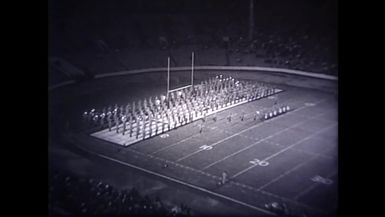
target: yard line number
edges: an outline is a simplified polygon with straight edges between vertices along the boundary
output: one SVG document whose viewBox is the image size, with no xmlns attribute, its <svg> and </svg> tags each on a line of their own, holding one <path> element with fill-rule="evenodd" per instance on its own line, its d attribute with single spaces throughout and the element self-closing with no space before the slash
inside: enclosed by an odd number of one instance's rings
<svg viewBox="0 0 385 217">
<path fill-rule="evenodd" d="M 160 135 L 161 138 L 165 138 L 169 137 L 169 133 L 168 135 L 167 133 L 165 134 Z"/>
<path fill-rule="evenodd" d="M 210 150 L 214 147 L 211 146 L 205 145 L 198 147 L 203 150 Z"/>
<path fill-rule="evenodd" d="M 312 178 L 311 179 L 312 181 L 323 184 L 328 185 L 332 184 L 333 182 L 333 181 L 327 178 L 322 177 L 318 175 L 316 176 L 315 176 Z"/>
<path fill-rule="evenodd" d="M 254 165 L 261 166 L 268 166 L 269 164 L 269 162 L 263 160 L 255 159 L 251 161 L 249 161 L 249 162 Z"/>
</svg>

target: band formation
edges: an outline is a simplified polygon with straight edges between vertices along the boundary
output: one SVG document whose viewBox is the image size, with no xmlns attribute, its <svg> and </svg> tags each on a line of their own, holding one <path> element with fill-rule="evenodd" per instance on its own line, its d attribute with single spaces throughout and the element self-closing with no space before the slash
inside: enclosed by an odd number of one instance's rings
<svg viewBox="0 0 385 217">
<path fill-rule="evenodd" d="M 165 95 L 156 96 L 119 106 L 118 105 L 105 107 L 99 110 L 94 109 L 84 112 L 83 119 L 86 125 L 90 127 L 95 127 L 99 130 L 106 130 L 131 137 L 133 138 L 135 142 L 146 139 L 192 122 L 196 120 L 202 120 L 200 132 L 202 132 L 203 125 L 210 114 L 214 122 L 218 119 L 215 113 L 248 102 L 270 96 L 282 91 L 264 83 L 253 83 L 249 81 L 242 81 L 229 77 L 224 78 L 222 74 L 204 81 L 197 85 L 191 86 L 174 91 L 170 91 Z M 281 106 L 272 110 L 263 112 L 257 111 L 254 116 L 254 120 L 266 120 L 289 111 L 290 106 Z M 231 112 L 227 118 L 231 123 Z M 242 122 L 245 115 L 241 115 Z"/>
</svg>

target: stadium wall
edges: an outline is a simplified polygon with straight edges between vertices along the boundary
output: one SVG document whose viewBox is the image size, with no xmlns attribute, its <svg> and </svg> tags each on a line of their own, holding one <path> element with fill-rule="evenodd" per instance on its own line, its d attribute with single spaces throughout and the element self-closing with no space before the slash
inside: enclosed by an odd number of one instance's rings
<svg viewBox="0 0 385 217">
<path fill-rule="evenodd" d="M 194 71 L 202 71 L 206 70 L 219 71 L 231 71 L 254 72 L 269 72 L 277 74 L 282 74 L 289 75 L 300 76 L 325 80 L 332 81 L 338 81 L 338 77 L 330 75 L 321 74 L 315 73 L 296 70 L 280 68 L 262 67 L 252 66 L 254 67 L 246 66 L 194 66 Z M 162 67 L 160 68 L 152 68 L 140 69 L 108 73 L 99 74 L 94 76 L 95 79 L 117 76 L 136 74 L 152 72 L 164 72 L 168 71 L 166 67 Z M 64 82 L 49 86 L 49 91 L 54 89 L 72 84 L 77 81 L 71 80 Z M 174 72 L 179 71 L 191 71 L 191 67 L 173 67 L 171 70 Z"/>
</svg>

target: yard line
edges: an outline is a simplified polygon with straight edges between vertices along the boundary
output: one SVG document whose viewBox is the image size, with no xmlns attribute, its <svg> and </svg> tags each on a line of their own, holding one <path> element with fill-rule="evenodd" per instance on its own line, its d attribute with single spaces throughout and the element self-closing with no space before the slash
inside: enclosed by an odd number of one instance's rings
<svg viewBox="0 0 385 217">
<path fill-rule="evenodd" d="M 289 146 L 281 150 L 274 154 L 273 154 L 266 158 L 261 161 L 266 161 L 273 158 L 274 157 L 297 145 L 304 141 L 309 139 L 318 134 L 338 124 L 336 123 L 337 124 L 332 124 L 331 126 L 324 128 L 324 129 L 310 135 L 304 138 Z M 237 173 L 230 178 L 234 178 L 255 167 L 259 165 L 252 165 L 247 168 Z"/>
<path fill-rule="evenodd" d="M 237 154 L 254 146 L 272 137 L 281 133 L 297 126 L 301 124 L 307 120 L 303 121 L 291 126 L 276 132 L 277 133 L 272 134 L 269 136 L 265 137 L 250 145 L 235 152 L 229 155 L 206 166 L 201 170 L 204 170 L 214 165 L 231 157 Z"/>
<path fill-rule="evenodd" d="M 265 123 L 270 122 L 272 119 L 269 120 L 264 122 L 261 122 L 258 124 L 245 129 L 239 132 L 227 137 L 209 145 L 210 146 L 212 147 L 227 140 L 232 138 L 242 133 L 259 126 L 264 124 Z M 178 159 L 177 162 L 181 160 L 185 159 L 204 150 L 200 149 L 187 155 L 183 157 Z M 278 116 L 277 118 L 279 118 Z"/>
<path fill-rule="evenodd" d="M 335 157 L 323 154 L 316 153 L 308 151 L 303 150 L 301 149 L 297 149 L 293 148 L 292 150 L 299 152 L 300 152 L 314 156 L 316 156 L 322 158 L 330 159 L 334 159 Z M 264 140 L 264 142 L 274 145 L 282 147 L 287 147 L 278 143 L 274 143 L 274 142 L 268 140 Z M 244 135 L 238 135 L 251 140 L 258 141 L 261 139 Z M 218 129 L 218 130 L 226 133 L 230 133 L 229 131 L 221 129 Z M 326 150 L 330 150 L 335 147 L 332 147 Z"/>
<path fill-rule="evenodd" d="M 247 185 L 237 182 L 231 180 L 230 182 L 235 184 L 241 187 L 246 188 L 255 192 L 259 193 L 272 197 L 281 201 L 285 201 L 294 204 L 303 208 L 308 208 L 306 209 L 312 210 L 319 213 L 326 214 L 326 213 L 324 210 L 314 207 L 308 205 L 297 201 L 292 199 L 280 196 L 267 191 L 261 190 L 259 190 L 251 186 Z"/>
<path fill-rule="evenodd" d="M 210 146 L 212 147 L 222 142 L 232 138 L 242 133 L 259 126 L 267 122 L 260 122 L 259 124 L 252 126 L 241 131 L 225 138 L 220 140 L 216 142 L 211 144 Z M 202 151 L 205 151 L 201 149 L 200 149 L 187 155 L 183 157 L 178 159 L 177 162 L 181 160 L 185 159 L 193 155 Z"/>
<path fill-rule="evenodd" d="M 276 198 L 283 201 L 290 201 L 290 202 L 302 207 L 307 207 L 308 209 L 323 213 L 325 212 L 323 211 L 309 206 L 305 204 L 300 203 L 297 201 L 282 197 L 263 190 L 258 190 L 250 186 L 237 182 L 230 180 L 230 182 L 235 184 L 241 187 L 253 190 L 254 191 L 265 195 L 271 197 Z M 182 168 L 189 169 L 193 171 L 208 176 L 206 175 L 211 175 L 211 178 L 218 179 L 216 180 L 221 180 L 221 177 L 213 175 L 203 172 L 204 171 L 194 169 L 187 166 L 183 166 L 180 164 L 154 156 L 147 154 L 131 149 L 126 149 L 126 151 L 128 151 L 136 153 L 144 156 L 151 157 L 155 158 L 155 159 L 163 161 L 171 165 L 177 166 Z M 96 154 L 96 152 L 86 150 L 78 145 L 75 146 L 77 146 L 85 151 L 90 152 L 94 152 L 92 153 Z M 106 147 L 108 146 L 104 146 L 102 147 Z"/>
<path fill-rule="evenodd" d="M 155 154 L 169 148 L 179 144 L 185 141 L 187 141 L 187 140 L 200 135 L 201 134 L 196 134 L 192 135 L 186 138 L 175 143 L 162 148 L 155 151 L 150 154 Z M 209 128 L 213 130 L 216 129 L 218 128 L 216 127 L 212 127 L 214 128 Z M 217 121 L 223 120 L 227 119 L 226 118 L 226 117 L 222 119 L 220 119 Z M 213 124 L 212 122 L 211 124 Z M 238 122 L 237 124 L 239 124 Z"/>
<path fill-rule="evenodd" d="M 297 152 L 301 152 L 312 156 L 316 156 L 322 158 L 330 159 L 334 159 L 335 157 L 324 154 L 315 153 L 310 151 L 307 151 L 300 149 L 293 148 L 291 149 Z M 277 143 L 274 143 L 270 141 L 265 141 L 268 143 L 279 146 L 284 147 L 286 147 Z M 328 151 L 332 149 L 333 148 L 335 147 L 330 147 L 332 148 L 325 149 Z"/>
<path fill-rule="evenodd" d="M 235 199 L 212 191 L 183 181 L 178 179 L 177 179 L 167 176 L 161 174 L 132 164 L 119 160 L 91 151 L 85 149 L 79 146 L 78 147 L 84 151 L 89 153 L 100 157 L 114 162 L 123 165 L 142 171 L 171 181 L 187 186 L 191 188 L 196 189 L 201 191 L 233 202 L 237 204 L 242 205 L 247 207 L 264 213 L 269 215 L 276 216 L 276 214 L 270 211 L 257 207 L 241 201 Z"/>
<path fill-rule="evenodd" d="M 329 122 L 334 122 L 338 120 L 331 120 L 324 118 L 323 119 L 319 118 L 314 118 L 315 120 Z M 299 117 L 310 118 L 314 115 L 295 114 L 292 114 Z M 327 112 L 323 112 L 323 116 L 324 115 L 330 112 L 331 111 L 325 111 Z"/>
<path fill-rule="evenodd" d="M 221 140 L 210 145 L 208 145 L 212 147 L 222 142 L 232 138 L 251 129 L 252 129 L 264 124 L 265 123 L 271 122 L 280 118 L 284 116 L 285 115 L 282 115 L 275 118 L 265 121 L 245 129 L 239 132 L 225 138 Z M 176 160 L 176 162 L 178 162 L 196 154 L 202 151 L 205 151 L 202 149 L 200 149 L 187 155 Z M 296 109 L 291 112 L 297 112 L 307 107 L 305 106 L 303 106 Z M 314 104 L 317 104 L 327 99 L 323 99 L 321 100 Z"/>
<path fill-rule="evenodd" d="M 206 166 L 201 170 L 204 170 L 208 168 L 233 156 L 260 143 L 276 135 L 288 130 L 301 124 L 309 120 L 307 120 L 307 119 L 305 120 L 300 122 L 296 124 L 286 128 L 271 135 L 267 137 L 263 138 L 255 143 L 254 143 L 227 156 Z M 263 122 L 261 123 L 266 123 L 271 121 L 276 120 L 281 117 L 283 117 L 283 115 L 281 116 L 276 117 L 278 118 L 268 120 L 268 121 Z M 301 110 L 305 108 L 305 106 L 303 106 L 299 108 L 293 111 L 293 112 Z M 316 103 L 319 103 L 325 100 L 321 100 Z M 320 113 L 319 115 L 321 115 Z"/>
<path fill-rule="evenodd" d="M 188 136 L 188 137 L 184 139 L 179 141 L 172 144 L 159 149 L 151 153 L 151 154 L 155 154 L 164 150 L 172 147 L 188 140 L 200 134 L 194 134 L 190 136 Z"/>
<path fill-rule="evenodd" d="M 300 197 L 314 189 L 316 187 L 320 185 L 320 183 L 314 183 L 303 191 L 298 194 L 292 199 L 296 200 L 300 199 L 298 198 Z M 334 171 L 325 178 L 329 178 L 334 175 L 338 173 L 338 171 Z"/>
<path fill-rule="evenodd" d="M 265 161 L 270 159 L 278 155 L 296 145 L 297 145 L 302 142 L 309 139 L 318 134 L 323 132 L 324 131 L 328 130 L 328 129 L 333 127 L 339 124 L 337 123 L 335 123 L 331 125 L 327 127 L 326 127 L 323 129 L 312 134 L 289 146 L 270 156 L 264 159 Z"/>
<path fill-rule="evenodd" d="M 300 168 L 309 162 L 317 158 L 317 156 L 314 156 L 306 160 L 289 170 L 280 175 L 267 183 L 258 188 L 257 190 L 261 190 L 270 185 L 273 183 L 274 183 L 285 176 L 296 170 Z"/>
</svg>

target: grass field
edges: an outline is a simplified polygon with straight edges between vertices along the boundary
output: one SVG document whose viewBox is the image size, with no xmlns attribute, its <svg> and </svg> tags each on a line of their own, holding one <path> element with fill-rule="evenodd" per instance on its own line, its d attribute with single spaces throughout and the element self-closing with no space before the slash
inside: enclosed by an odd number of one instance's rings
<svg viewBox="0 0 385 217">
<path fill-rule="evenodd" d="M 309 89 L 286 86 L 279 87 L 285 91 L 271 97 L 247 103 L 218 113 L 216 123 L 208 116 L 203 132 L 199 133 L 199 121 L 178 128 L 161 135 L 142 141 L 128 147 L 124 147 L 98 139 L 82 132 L 73 133 L 71 137 L 81 148 L 100 157 L 131 167 L 191 188 L 255 211 L 257 216 L 270 215 L 274 214 L 264 207 L 265 204 L 273 202 L 285 203 L 293 213 L 299 214 L 305 211 L 310 216 L 334 216 L 337 208 L 338 163 L 337 140 L 338 129 L 337 112 L 337 100 L 335 95 Z M 295 110 L 266 121 L 252 120 L 257 109 L 270 108 L 275 101 L 278 96 L 278 103 L 288 105 Z M 218 185 L 225 170 L 228 175 L 229 181 L 223 185 Z M 234 116 L 230 123 L 226 118 L 230 111 Z M 244 121 L 239 118 L 242 113 L 246 114 Z"/>
</svg>

